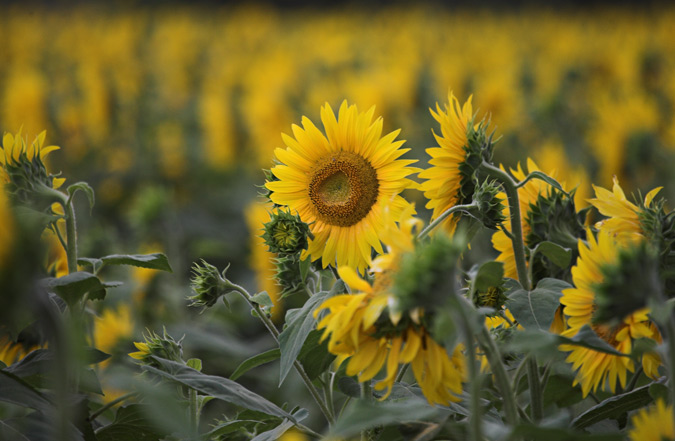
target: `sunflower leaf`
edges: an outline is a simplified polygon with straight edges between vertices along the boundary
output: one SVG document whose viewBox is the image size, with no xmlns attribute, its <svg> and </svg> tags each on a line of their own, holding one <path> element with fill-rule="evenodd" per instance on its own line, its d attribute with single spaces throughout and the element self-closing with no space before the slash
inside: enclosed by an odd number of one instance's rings
<svg viewBox="0 0 675 441">
<path fill-rule="evenodd" d="M 541 280 L 535 289 L 531 291 L 523 289 L 516 289 L 508 293 L 508 298 L 506 305 L 518 322 L 526 329 L 535 329 L 548 330 L 552 324 L 556 310 L 560 304 L 560 299 L 562 296 L 562 290 L 571 287 L 569 284 L 557 279 L 546 278 Z"/>
<path fill-rule="evenodd" d="M 237 367 L 230 377 L 231 380 L 235 381 L 245 373 L 254 368 L 261 365 L 275 360 L 280 357 L 280 352 L 279 348 L 275 348 L 256 355 L 245 360 Z"/>
<path fill-rule="evenodd" d="M 313 316 L 314 310 L 326 299 L 340 293 L 344 293 L 346 289 L 344 284 L 341 280 L 337 280 L 330 291 L 322 291 L 309 298 L 302 308 L 288 310 L 286 317 L 287 325 L 281 333 L 279 337 L 279 342 L 281 354 L 280 373 L 280 380 L 279 385 L 281 385 L 290 371 L 302 348 L 310 332 L 315 328 L 316 322 Z"/>
<path fill-rule="evenodd" d="M 572 258 L 572 250 L 550 241 L 543 241 L 538 244 L 532 252 L 532 256 L 539 252 L 547 258 L 555 265 L 561 268 L 566 268 L 569 264 Z"/>
<path fill-rule="evenodd" d="M 99 259 L 105 264 L 112 265 L 127 265 L 164 271 L 171 273 L 173 272 L 166 256 L 162 253 L 153 253 L 149 254 L 123 255 L 118 254 L 106 256 Z"/>
<path fill-rule="evenodd" d="M 553 178 L 540 171 L 532 171 L 526 176 L 524 180 L 518 183 L 518 188 L 522 187 L 529 181 L 533 179 L 541 180 L 547 183 L 552 186 L 566 195 L 569 195 L 562 187 L 560 183 L 559 183 Z"/>
<path fill-rule="evenodd" d="M 95 198 L 94 191 L 88 183 L 84 182 L 79 182 L 69 186 L 67 189 L 69 195 L 71 199 L 78 190 L 83 191 L 87 197 L 89 203 L 90 211 L 90 215 L 92 211 L 95 203 Z"/>
<path fill-rule="evenodd" d="M 610 397 L 578 416 L 572 421 L 571 426 L 576 429 L 582 429 L 609 418 L 618 418 L 624 413 L 646 406 L 654 400 L 650 394 L 651 383 L 620 395 Z"/>
</svg>

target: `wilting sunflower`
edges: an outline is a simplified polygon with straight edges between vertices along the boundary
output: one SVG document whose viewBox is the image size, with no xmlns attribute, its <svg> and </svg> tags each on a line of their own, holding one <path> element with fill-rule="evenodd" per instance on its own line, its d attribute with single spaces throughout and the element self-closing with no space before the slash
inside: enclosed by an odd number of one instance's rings
<svg viewBox="0 0 675 441">
<path fill-rule="evenodd" d="M 425 180 L 421 185 L 424 195 L 428 200 L 426 207 L 433 210 L 432 221 L 453 206 L 471 202 L 470 200 L 464 201 L 461 190 L 471 179 L 462 168 L 467 156 L 467 147 L 469 143 L 467 132 L 473 121 L 472 96 L 461 106 L 452 91 L 449 95 L 449 103 L 445 107 L 444 112 L 437 103 L 435 112 L 430 110 L 434 118 L 441 126 L 441 135 L 434 134 L 439 146 L 425 150 L 432 157 L 429 161 L 431 167 L 419 173 L 419 177 Z M 453 232 L 458 219 L 453 216 L 445 220 L 444 224 L 449 232 Z"/>
<path fill-rule="evenodd" d="M 631 422 L 633 427 L 628 434 L 631 441 L 675 441 L 675 421 L 673 418 L 673 410 L 672 405 L 666 405 L 664 401 L 659 399 L 655 405 L 642 409 L 631 418 Z"/>
<path fill-rule="evenodd" d="M 302 120 L 302 128 L 296 125 L 291 126 L 295 138 L 281 134 L 287 149 L 277 148 L 274 152 L 279 163 L 270 170 L 276 179 L 266 183 L 272 202 L 290 208 L 291 213 L 298 213 L 303 221 L 309 224 L 314 237 L 302 257 L 311 256 L 312 261 L 321 258 L 324 268 L 330 264 L 345 265 L 364 271 L 371 257 L 371 249 L 383 253 L 379 232 L 385 227 L 381 214 L 383 202 L 389 201 L 393 210 L 400 212 L 408 203 L 398 194 L 405 189 L 417 185 L 406 177 L 419 170 L 408 166 L 417 161 L 397 159 L 410 149 L 400 148 L 404 141 L 394 141 L 400 130 L 382 136 L 382 118 L 373 121 L 374 107 L 361 114 L 354 105 L 349 106 L 345 100 L 340 107 L 337 119 L 328 103 L 321 110 L 321 118 L 326 136 L 305 116 Z"/>
<path fill-rule="evenodd" d="M 602 228 L 610 233 L 619 240 L 630 240 L 636 236 L 642 237 L 646 235 L 640 218 L 642 212 L 650 207 L 655 196 L 660 191 L 662 187 L 658 187 L 652 190 L 645 196 L 644 201 L 640 207 L 628 201 L 622 189 L 616 176 L 613 178 L 613 188 L 611 192 L 605 188 L 593 186 L 597 197 L 588 201 L 601 213 L 609 218 L 599 222 L 597 226 Z"/>
<path fill-rule="evenodd" d="M 572 275 L 575 287 L 564 290 L 561 302 L 565 307 L 564 312 L 567 317 L 567 328 L 561 335 L 568 337 L 574 337 L 584 325 L 590 325 L 597 335 L 621 353 L 627 354 L 631 352 L 633 340 L 640 338 L 660 339 L 658 332 L 648 319 L 648 311 L 645 307 L 627 316 L 617 324 L 596 323 L 593 316 L 597 308 L 596 298 L 598 289 L 603 283 L 606 268 L 617 263 L 622 246 L 613 239 L 611 235 L 601 230 L 597 239 L 588 233 L 588 245 L 579 240 L 579 257 L 576 265 L 572 269 Z M 614 393 L 618 379 L 622 387 L 626 384 L 627 373 L 635 371 L 633 361 L 629 358 L 596 351 L 578 346 L 560 345 L 562 351 L 571 351 L 567 358 L 577 372 L 574 385 L 581 383 L 584 396 L 607 382 L 610 390 Z M 642 363 L 647 375 L 654 377 L 657 372 L 658 362 L 654 355 L 650 354 L 643 357 Z"/>
<path fill-rule="evenodd" d="M 435 342 L 425 327 L 422 319 L 424 312 L 418 308 L 404 314 L 396 311 L 394 298 L 390 291 L 393 273 L 397 270 L 400 253 L 412 251 L 414 245 L 411 233 L 413 226 L 420 225 L 411 217 L 412 209 L 408 209 L 397 230 L 384 233 L 385 243 L 389 242 L 389 253 L 375 259 L 372 266 L 375 276 L 373 285 L 360 278 L 355 271 L 348 267 L 340 267 L 338 271 L 343 280 L 357 293 L 340 295 L 328 299 L 315 310 L 315 317 L 323 310 L 330 310 L 318 323 L 317 329 L 324 329 L 322 340 L 330 336 L 328 347 L 330 352 L 337 355 L 339 364 L 349 358 L 346 371 L 348 375 L 357 375 L 360 382 L 370 381 L 386 365 L 386 376 L 375 385 L 376 390 L 387 390 L 382 399 L 386 398 L 391 392 L 400 364 L 410 363 L 415 377 L 424 395 L 430 403 L 446 404 L 451 401 L 457 401 L 465 374 L 465 365 L 461 346 L 457 346 L 450 357 L 443 346 Z"/>
</svg>

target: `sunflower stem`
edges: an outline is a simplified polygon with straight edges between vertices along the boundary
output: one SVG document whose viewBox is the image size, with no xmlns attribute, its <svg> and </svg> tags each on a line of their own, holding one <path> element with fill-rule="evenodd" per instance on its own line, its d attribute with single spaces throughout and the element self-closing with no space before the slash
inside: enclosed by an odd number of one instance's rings
<svg viewBox="0 0 675 441">
<path fill-rule="evenodd" d="M 473 208 L 477 207 L 477 205 L 472 203 L 473 204 L 460 205 L 456 205 L 450 208 L 444 212 L 437 218 L 434 221 L 430 222 L 428 226 L 421 231 L 417 237 L 418 240 L 422 239 L 425 237 L 439 225 L 449 216 L 454 213 L 460 211 L 468 211 Z"/>
<path fill-rule="evenodd" d="M 535 357 L 531 357 L 527 360 L 528 378 L 528 386 L 529 386 L 531 402 L 530 401 L 531 409 L 531 415 L 532 419 L 535 423 L 541 420 L 543 416 L 543 404 L 541 386 L 539 375 L 539 369 Z"/>
<path fill-rule="evenodd" d="M 77 271 L 77 242 L 76 221 L 74 209 L 72 202 L 69 198 L 64 205 L 64 210 L 66 214 L 65 218 L 66 224 L 66 237 L 67 245 L 66 252 L 67 256 L 68 272 L 73 273 Z"/>
<path fill-rule="evenodd" d="M 293 363 L 294 368 L 300 376 L 303 382 L 327 420 L 331 425 L 335 423 L 335 418 L 321 396 L 319 392 L 309 378 L 301 364 L 296 359 Z M 273 337 L 279 346 L 279 331 L 271 320 L 262 310 L 258 304 L 252 301 L 252 297 L 246 289 L 237 284 L 231 283 L 233 289 L 240 293 L 249 304 L 256 312 L 258 316 Z"/>
<path fill-rule="evenodd" d="M 465 343 L 467 349 L 470 390 L 470 419 L 469 423 L 470 439 L 476 441 L 480 441 L 483 439 L 482 434 L 481 419 L 482 421 L 480 402 L 480 395 L 482 383 L 479 373 L 475 356 L 476 352 L 475 343 L 471 327 L 466 316 L 462 313 L 462 325 L 464 329 Z"/>
<path fill-rule="evenodd" d="M 195 389 L 189 388 L 188 394 L 189 396 L 190 427 L 191 432 L 194 437 L 198 434 L 199 418 L 199 411 L 197 391 Z"/>
</svg>

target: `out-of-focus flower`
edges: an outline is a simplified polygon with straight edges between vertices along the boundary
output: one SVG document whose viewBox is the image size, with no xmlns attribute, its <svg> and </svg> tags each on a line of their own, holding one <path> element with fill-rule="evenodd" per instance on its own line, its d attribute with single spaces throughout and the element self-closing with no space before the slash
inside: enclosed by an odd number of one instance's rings
<svg viewBox="0 0 675 441">
<path fill-rule="evenodd" d="M 574 337 L 584 325 L 588 325 L 604 340 L 618 351 L 630 355 L 633 340 L 640 338 L 660 339 L 658 332 L 649 322 L 648 310 L 644 308 L 636 311 L 622 319 L 618 324 L 598 323 L 595 317 L 597 306 L 598 286 L 606 282 L 607 268 L 617 265 L 621 251 L 625 246 L 618 243 L 607 233 L 600 231 L 597 240 L 592 234 L 588 234 L 588 246 L 583 241 L 579 242 L 579 257 L 576 266 L 571 269 L 575 288 L 564 289 L 561 304 L 565 305 L 564 312 L 567 317 L 567 328 L 561 335 L 568 337 Z M 607 383 L 613 393 L 618 380 L 622 387 L 626 384 L 627 373 L 634 371 L 634 363 L 630 358 L 613 355 L 578 346 L 560 345 L 561 350 L 570 352 L 567 358 L 577 372 L 574 385 L 581 383 L 583 396 Z M 653 357 L 643 356 L 642 362 L 646 374 L 653 378 L 656 374 Z M 621 292 L 615 292 L 611 295 L 620 296 Z"/>
<path fill-rule="evenodd" d="M 673 418 L 673 405 L 667 405 L 663 400 L 658 399 L 655 405 L 645 408 L 640 409 L 636 414 L 631 417 L 631 423 L 633 427 L 629 430 L 628 435 L 631 441 L 671 441 L 675 440 L 675 421 Z"/>
<path fill-rule="evenodd" d="M 417 161 L 397 159 L 410 149 L 400 148 L 404 141 L 394 141 L 399 130 L 382 137 L 382 118 L 372 121 L 374 108 L 361 114 L 354 105 L 349 106 L 345 100 L 340 107 L 337 119 L 328 103 L 321 109 L 321 118 L 326 132 L 325 136 L 307 117 L 302 120 L 303 128 L 293 125 L 295 139 L 283 134 L 287 149 L 276 149 L 275 154 L 280 163 L 270 170 L 280 180 L 267 182 L 266 187 L 271 191 L 270 198 L 274 203 L 288 207 L 309 225 L 314 238 L 310 240 L 308 249 L 301 258 L 309 255 L 314 260 L 321 259 L 324 267 L 330 264 L 341 266 L 346 265 L 363 272 L 371 258 L 371 248 L 382 254 L 380 232 L 382 228 L 382 203 L 390 200 L 391 209 L 400 213 L 408 204 L 398 193 L 416 185 L 408 176 L 418 170 L 408 166 Z"/>
</svg>

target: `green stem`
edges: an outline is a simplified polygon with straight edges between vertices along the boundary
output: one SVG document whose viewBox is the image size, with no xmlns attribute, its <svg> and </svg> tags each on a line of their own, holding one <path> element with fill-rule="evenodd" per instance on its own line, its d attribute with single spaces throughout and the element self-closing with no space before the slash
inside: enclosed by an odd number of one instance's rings
<svg viewBox="0 0 675 441">
<path fill-rule="evenodd" d="M 475 441 L 479 441 L 483 440 L 481 423 L 482 417 L 481 418 L 480 396 L 482 384 L 478 369 L 476 357 L 476 351 L 473 333 L 467 319 L 463 316 L 462 324 L 464 328 L 465 340 L 467 351 L 467 361 L 469 369 L 470 399 L 470 419 L 469 423 L 470 439 Z"/>
<path fill-rule="evenodd" d="M 668 386 L 669 384 L 670 400 L 673 411 L 673 418 L 675 421 L 675 322 L 671 313 L 670 315 L 666 326 L 667 335 L 666 335 L 668 351 L 668 361 L 667 365 L 669 377 Z"/>
<path fill-rule="evenodd" d="M 488 330 L 483 326 L 480 333 L 476 337 L 489 363 L 494 377 L 495 383 L 501 393 L 503 402 L 506 421 L 509 425 L 514 426 L 518 423 L 518 408 L 515 399 L 514 393 L 507 374 L 503 365 L 500 353 L 494 342 L 489 334 Z"/>
<path fill-rule="evenodd" d="M 293 363 L 295 369 L 298 373 L 310 393 L 329 423 L 334 425 L 335 419 L 329 408 L 323 400 L 319 392 L 313 384 L 300 363 L 296 359 Z M 242 287 L 233 283 L 232 284 L 232 288 L 241 294 L 255 311 L 260 319 L 273 337 L 278 346 L 279 344 L 279 331 L 271 320 L 261 309 L 259 305 L 251 300 L 252 298 L 248 291 Z"/>
<path fill-rule="evenodd" d="M 189 393 L 189 403 L 190 421 L 190 425 L 191 433 L 194 437 L 198 434 L 199 418 L 198 397 L 196 389 L 189 388 L 188 395 Z"/>
<path fill-rule="evenodd" d="M 368 401 L 372 399 L 372 394 L 370 386 L 370 380 L 360 383 L 361 391 L 361 399 Z M 365 429 L 361 431 L 361 441 L 369 441 L 370 437 L 370 429 Z"/>
<path fill-rule="evenodd" d="M 96 411 L 91 414 L 88 418 L 89 421 L 92 421 L 109 409 L 113 407 L 119 403 L 132 397 L 138 394 L 138 392 L 130 392 L 119 397 L 107 403 L 100 408 Z"/>
<path fill-rule="evenodd" d="M 77 262 L 77 243 L 76 220 L 73 205 L 71 200 L 68 200 L 64 206 L 65 213 L 67 246 L 66 252 L 67 256 L 68 272 L 71 273 L 78 271 Z"/>
<path fill-rule="evenodd" d="M 531 416 L 533 421 L 537 422 L 541 420 L 543 416 L 543 395 L 541 389 L 541 385 L 539 376 L 539 372 L 536 360 L 533 356 L 527 359 L 528 379 L 528 384 L 530 391 L 530 396 L 531 400 L 530 405 Z"/>
<path fill-rule="evenodd" d="M 465 205 L 456 205 L 450 208 L 444 212 L 437 218 L 434 221 L 430 222 L 428 226 L 421 231 L 417 237 L 418 240 L 422 239 L 425 237 L 439 225 L 449 216 L 454 213 L 462 210 L 467 211 L 477 206 L 474 204 L 467 204 Z"/>
<path fill-rule="evenodd" d="M 496 179 L 501 183 L 507 196 L 510 213 L 512 240 L 513 244 L 515 261 L 517 269 L 519 281 L 524 288 L 529 291 L 531 288 L 527 270 L 523 237 L 519 199 L 515 182 L 507 173 L 496 167 L 484 161 L 481 167 L 490 177 Z"/>
<path fill-rule="evenodd" d="M 403 365 L 400 370 L 395 381 L 397 382 L 401 382 L 410 364 L 408 363 L 407 363 Z"/>
</svg>

